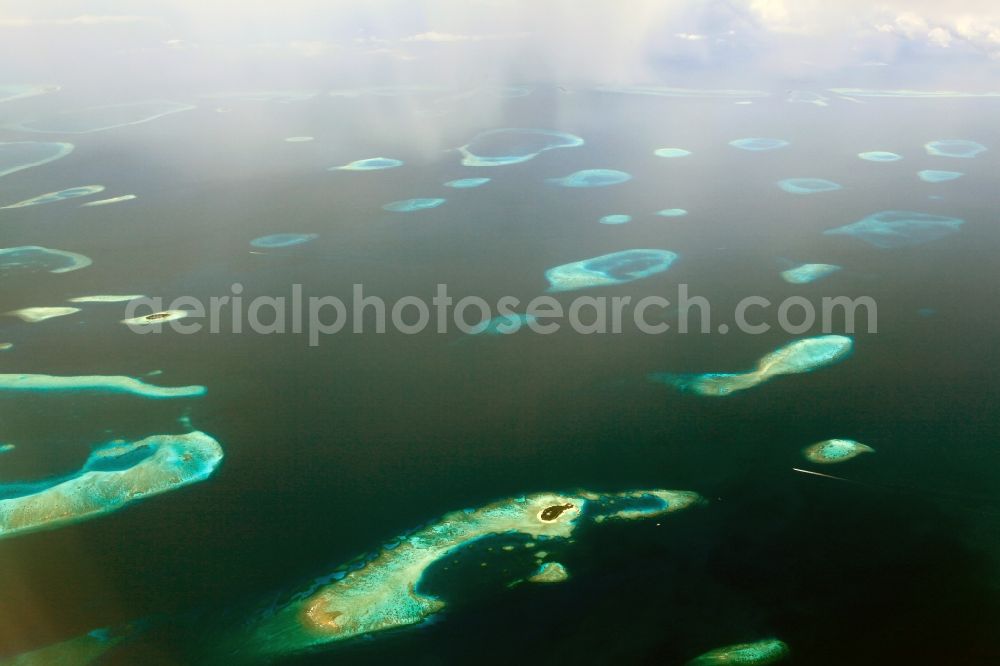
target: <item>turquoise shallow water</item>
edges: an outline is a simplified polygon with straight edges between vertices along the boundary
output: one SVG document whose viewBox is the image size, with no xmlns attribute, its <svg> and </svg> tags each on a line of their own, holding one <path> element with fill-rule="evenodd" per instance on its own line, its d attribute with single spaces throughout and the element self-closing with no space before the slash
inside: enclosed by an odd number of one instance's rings
<svg viewBox="0 0 1000 666">
<path fill-rule="evenodd" d="M 378 99 L 318 97 L 294 104 L 228 100 L 225 115 L 191 95 L 192 110 L 85 136 L 0 131 L 0 141 L 71 141 L 77 148 L 63 159 L 3 176 L 4 201 L 19 201 L 83 183 L 103 183 L 102 198 L 135 192 L 130 203 L 80 209 L 83 198 L 3 211 L 4 247 L 39 245 L 84 254 L 94 263 L 69 274 L 4 270 L 0 311 L 61 304 L 89 294 L 212 295 L 287 295 L 295 282 L 309 295 L 349 297 L 354 282 L 382 298 L 431 297 L 438 282 L 460 295 L 535 297 L 548 288 L 547 269 L 632 248 L 659 248 L 679 255 L 668 270 L 622 284 L 556 295 L 567 305 L 575 295 L 672 296 L 681 282 L 708 299 L 723 321 L 743 296 L 869 295 L 878 302 L 879 334 L 857 333 L 851 358 L 812 373 L 781 377 L 722 399 L 701 396 L 646 382 L 647 373 L 743 372 L 793 337 L 776 331 L 761 335 L 535 334 L 521 326 L 514 335 L 340 333 L 311 348 L 305 334 L 136 335 L 120 324 L 126 304 L 87 304 L 80 313 L 33 324 L 2 317 L 3 372 L 127 375 L 161 386 L 206 386 L 207 394 L 163 401 L 125 395 L 0 392 L 5 441 L 17 445 L 0 460 L 0 482 L 33 482 L 78 471 L 94 445 L 198 428 L 220 441 L 226 457 L 213 477 L 77 525 L 0 542 L 0 654 L 19 652 L 145 617 L 151 628 L 110 659 L 127 665 L 157 656 L 173 663 L 218 663 L 218 645 L 249 617 L 304 584 L 448 512 L 537 491 L 673 488 L 698 491 L 708 504 L 657 520 L 581 526 L 572 543 L 540 545 L 571 574 L 565 584 L 507 586 L 534 573 L 540 561 L 522 542 L 486 538 L 429 569 L 422 585 L 449 604 L 431 623 L 284 659 L 289 663 L 454 663 L 546 660 L 562 663 L 681 663 L 716 647 L 775 636 L 789 644 L 795 664 L 827 664 L 994 663 L 999 553 L 996 455 L 995 247 L 1000 238 L 990 206 L 1000 144 L 991 100 L 879 100 L 885 115 L 856 104 L 785 104 L 780 94 L 745 107 L 722 101 L 586 92 L 570 96 L 541 85 L 533 94 L 506 100 L 495 124 L 480 126 L 468 103 L 428 105 L 444 115 L 413 114 L 427 99 L 416 93 Z M 547 128 L 586 140 L 504 166 L 462 166 L 457 150 L 482 131 L 503 128 Z M 885 248 L 851 236 L 822 234 L 891 209 L 965 220 L 958 231 L 925 242 Z M 877 452 L 819 470 L 851 481 L 801 475 L 803 446 L 830 438 L 853 438 Z M 941 116 L 962 119 L 961 135 L 991 149 L 970 159 L 927 155 L 924 142 L 957 135 Z M 616 170 L 633 176 L 610 187 L 559 188 L 547 180 L 590 169 Z M 843 268 L 817 283 L 791 286 L 779 273 L 804 262 L 834 264 Z M 774 185 L 791 178 L 825 178 L 843 189 L 799 198 Z M 308 243 L 256 252 L 253 239 L 283 233 L 318 234 Z M 404 164 L 374 171 L 328 171 L 328 167 L 389 154 Z M 789 142 L 779 150 L 735 150 L 729 141 L 772 136 Z M 381 208 L 391 202 L 442 198 L 448 202 L 402 215 Z M 27 110 L 96 106 L 95 100 L 38 98 Z M 958 180 L 929 184 L 913 175 L 927 169 L 963 171 Z M 873 147 L 898 152 L 905 160 L 875 164 L 856 157 Z M 359 131 L 375 114 L 416 120 Z M 489 185 L 462 190 L 442 183 L 488 176 Z M 676 144 L 692 153 L 666 161 L 652 151 Z M 622 226 L 594 222 L 611 211 L 633 217 Z M 688 214 L 664 220 L 656 212 L 678 205 Z M 288 144 L 283 137 L 302 134 L 315 141 Z"/>
</svg>

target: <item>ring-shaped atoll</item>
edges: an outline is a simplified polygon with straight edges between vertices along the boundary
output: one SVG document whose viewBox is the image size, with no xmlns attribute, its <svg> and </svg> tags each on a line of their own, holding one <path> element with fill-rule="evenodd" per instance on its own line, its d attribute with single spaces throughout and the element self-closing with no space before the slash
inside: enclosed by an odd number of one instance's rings
<svg viewBox="0 0 1000 666">
<path fill-rule="evenodd" d="M 944 238 L 959 231 L 964 220 L 957 218 L 910 211 L 889 210 L 875 213 L 854 223 L 824 231 L 824 235 L 844 235 L 854 237 L 880 249 L 888 249 L 918 245 Z"/>
<path fill-rule="evenodd" d="M 965 174 L 962 172 L 942 170 L 920 170 L 917 175 L 922 181 L 930 183 L 936 183 L 952 181 L 962 177 Z"/>
<path fill-rule="evenodd" d="M 44 270 L 53 273 L 65 273 L 81 269 L 91 265 L 92 260 L 84 255 L 67 251 L 36 246 L 20 246 L 8 248 L 0 248 L 0 274 L 15 270 L 37 271 Z"/>
<path fill-rule="evenodd" d="M 581 137 L 557 130 L 505 128 L 489 130 L 480 133 L 467 143 L 457 149 L 461 153 L 463 166 L 501 166 L 526 162 L 549 150 L 582 146 L 585 142 Z"/>
<path fill-rule="evenodd" d="M 667 250 L 653 249 L 631 249 L 556 266 L 547 270 L 545 276 L 550 285 L 549 292 L 570 291 L 594 287 L 624 284 L 666 271 L 679 256 L 675 253 Z"/>
<path fill-rule="evenodd" d="M 0 483 L 0 538 L 53 528 L 78 522 L 118 510 L 131 503 L 206 479 L 212 474 L 223 458 L 223 452 L 218 442 L 203 432 L 197 431 L 181 435 L 154 435 L 135 442 L 115 441 L 99 447 L 92 452 L 80 470 L 66 476 L 29 483 Z"/>
<path fill-rule="evenodd" d="M 58 160 L 70 154 L 74 149 L 74 144 L 62 142 L 46 142 L 22 141 L 20 142 L 0 142 L 0 177 Z"/>
<path fill-rule="evenodd" d="M 876 151 L 866 151 L 858 153 L 859 158 L 866 161 L 879 162 L 892 162 L 902 160 L 902 156 L 896 153 L 888 151 L 874 150 Z"/>
<path fill-rule="evenodd" d="M 959 139 L 943 139 L 929 142 L 925 144 L 925 150 L 929 155 L 970 159 L 988 150 L 986 146 L 974 141 Z"/>
<path fill-rule="evenodd" d="M 56 112 L 31 120 L 7 126 L 11 129 L 29 132 L 67 134 L 85 134 L 144 123 L 172 114 L 195 109 L 192 105 L 160 100 L 97 106 L 74 110 Z"/>
<path fill-rule="evenodd" d="M 656 517 L 702 503 L 700 495 L 690 491 L 638 490 L 615 493 L 580 492 L 570 493 L 541 493 L 498 501 L 481 507 L 452 512 L 416 531 L 389 541 L 383 549 L 354 564 L 342 566 L 297 592 L 287 600 L 255 615 L 222 644 L 225 657 L 267 658 L 361 636 L 417 624 L 443 609 L 447 602 L 420 590 L 421 579 L 431 566 L 469 544 L 493 535 L 524 535 L 534 539 L 569 539 L 581 521 L 632 520 Z"/>
<path fill-rule="evenodd" d="M 104 191 L 105 187 L 101 185 L 84 185 L 43 194 L 9 205 L 0 207 L 0 210 L 15 209 L 58 202 L 64 200 L 88 196 Z"/>
</svg>

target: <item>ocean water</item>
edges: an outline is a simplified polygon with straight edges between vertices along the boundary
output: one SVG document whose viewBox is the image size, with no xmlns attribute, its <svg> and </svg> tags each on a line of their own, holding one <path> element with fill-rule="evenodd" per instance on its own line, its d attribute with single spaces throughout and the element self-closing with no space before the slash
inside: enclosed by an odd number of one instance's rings
<svg viewBox="0 0 1000 666">
<path fill-rule="evenodd" d="M 538 85 L 521 97 L 411 90 L 392 95 L 318 96 L 294 101 L 176 96 L 174 103 L 194 108 L 94 133 L 28 133 L 16 124 L 57 111 L 110 103 L 68 91 L 0 104 L 0 141 L 68 141 L 76 146 L 65 158 L 0 178 L 0 205 L 91 183 L 107 188 L 93 199 L 135 194 L 134 200 L 83 209 L 72 199 L 0 212 L 2 247 L 36 245 L 84 254 L 94 263 L 70 274 L 7 269 L 1 277 L 0 311 L 59 304 L 92 293 L 211 299 L 242 285 L 242 297 L 287 296 L 295 283 L 308 295 L 350 297 L 354 283 L 385 300 L 433 296 L 439 283 L 456 296 L 533 298 L 545 292 L 547 268 L 632 248 L 661 248 L 680 255 L 668 271 L 625 284 L 554 295 L 566 305 L 579 296 L 673 296 L 681 283 L 710 302 L 714 321 L 727 321 L 742 297 L 869 296 L 878 304 L 877 334 L 859 324 L 850 359 L 721 398 L 685 393 L 646 380 L 648 373 L 738 372 L 794 338 L 831 331 L 706 334 L 542 334 L 337 333 L 310 347 L 307 335 L 221 332 L 137 334 L 120 324 L 126 303 L 88 304 L 75 314 L 31 324 L 0 317 L 2 373 L 131 376 L 161 386 L 203 385 L 205 396 L 165 400 L 78 392 L 0 392 L 0 440 L 16 447 L 0 456 L 0 483 L 26 482 L 74 472 L 101 442 L 198 429 L 219 440 L 226 456 L 212 477 L 73 525 L 0 540 L 0 656 L 35 650 L 99 629 L 144 620 L 144 628 L 99 663 L 229 663 L 220 646 L 288 592 L 448 512 L 530 493 L 670 488 L 697 491 L 707 503 L 656 519 L 580 525 L 571 541 L 538 544 L 571 573 L 564 584 L 507 586 L 538 566 L 532 550 L 492 537 L 456 551 L 427 571 L 420 588 L 448 603 L 425 623 L 272 658 L 279 663 L 351 664 L 586 663 L 681 664 L 713 648 L 775 636 L 790 645 L 792 664 L 997 664 L 1000 615 L 1000 464 L 996 455 L 998 222 L 994 195 L 1000 148 L 996 100 L 882 98 L 860 104 L 833 97 L 828 106 L 787 103 L 780 91 L 743 106 L 735 98 L 665 97 Z M 463 167 L 458 150 L 481 132 L 499 128 L 538 128 L 577 135 L 584 145 L 547 150 L 525 162 L 494 167 Z M 964 219 L 956 234 L 886 250 L 852 237 L 822 234 L 887 209 Z M 802 459 L 801 448 L 830 437 L 856 439 L 877 452 L 822 470 Z M 564 188 L 548 181 L 584 169 L 622 170 L 633 178 L 606 188 Z M 969 159 L 928 155 L 924 143 L 952 137 L 976 141 L 990 149 Z M 788 285 L 779 273 L 802 263 L 830 263 L 843 269 L 811 285 Z M 843 186 L 836 191 L 789 195 L 776 184 L 788 178 L 823 178 Z M 306 243 L 261 252 L 252 239 L 285 233 L 318 235 Z M 398 168 L 356 172 L 328 168 L 379 156 L 403 161 Z M 730 140 L 777 137 L 789 145 L 765 152 L 734 149 Z M 391 213 L 383 205 L 422 197 L 447 199 L 433 209 Z M 918 171 L 962 170 L 959 180 L 927 184 Z M 857 154 L 879 149 L 903 156 L 895 162 L 862 161 Z M 456 190 L 445 182 L 490 177 L 483 187 Z M 653 152 L 668 145 L 692 154 L 666 161 Z M 631 214 L 628 225 L 601 225 L 607 214 Z M 657 216 L 665 208 L 685 208 L 684 217 Z"/>
</svg>

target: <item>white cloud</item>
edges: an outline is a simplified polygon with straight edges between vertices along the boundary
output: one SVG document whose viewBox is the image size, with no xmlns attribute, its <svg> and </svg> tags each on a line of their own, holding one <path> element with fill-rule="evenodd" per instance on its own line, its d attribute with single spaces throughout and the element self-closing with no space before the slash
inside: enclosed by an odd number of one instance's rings
<svg viewBox="0 0 1000 666">
<path fill-rule="evenodd" d="M 302 41 L 292 41 L 288 43 L 287 47 L 294 54 L 309 58 L 320 57 L 328 54 L 338 47 L 330 42 L 319 40 L 304 40 Z"/>
<path fill-rule="evenodd" d="M 402 38 L 402 42 L 453 43 L 476 42 L 500 40 L 521 38 L 526 36 L 526 33 L 510 34 L 462 34 L 430 31 Z"/>
<path fill-rule="evenodd" d="M 927 32 L 927 39 L 929 43 L 942 48 L 947 48 L 951 43 L 953 39 L 952 33 L 942 27 L 936 27 Z"/>
<path fill-rule="evenodd" d="M 784 0 L 751 0 L 749 8 L 760 22 L 767 28 L 780 31 L 790 29 L 791 25 L 791 16 L 789 10 L 785 4 Z"/>
<path fill-rule="evenodd" d="M 995 44 L 1000 45 L 1000 29 L 996 22 L 985 20 L 980 16 L 973 16 L 965 15 L 957 18 L 954 22 L 954 30 L 956 35 L 971 42 L 976 43 Z"/>
<path fill-rule="evenodd" d="M 956 48 L 964 47 L 967 52 L 979 53 L 993 59 L 1000 57 L 1000 13 L 983 12 L 976 14 L 964 14 L 956 16 L 947 13 L 935 12 L 929 7 L 922 15 L 912 11 L 907 11 L 888 16 L 888 20 L 875 24 L 875 29 L 881 33 L 894 35 L 905 40 L 935 49 Z"/>
<path fill-rule="evenodd" d="M 917 39 L 926 36 L 929 30 L 927 21 L 921 16 L 912 12 L 905 12 L 896 16 L 893 22 L 880 27 L 880 31 L 898 34 L 908 39 Z"/>
<path fill-rule="evenodd" d="M 45 26 L 90 26 L 114 24 L 128 24 L 151 21 L 150 17 L 127 15 L 81 15 L 72 18 L 56 19 L 48 19 L 24 17 L 6 17 L 0 16 L 0 28 L 21 28 Z"/>
<path fill-rule="evenodd" d="M 0 34 L 13 55 L 38 41 L 30 26 L 78 26 L 80 36 L 102 31 L 95 26 L 124 26 L 107 45 L 110 51 L 119 39 L 155 44 L 159 53 L 182 50 L 191 57 L 176 59 L 178 67 L 224 58 L 219 71 L 240 57 L 255 58 L 272 54 L 319 62 L 349 71 L 357 62 L 349 56 L 370 57 L 372 68 L 386 78 L 411 76 L 415 72 L 459 83 L 483 77 L 534 76 L 535 71 L 556 79 L 630 82 L 669 81 L 675 73 L 692 66 L 723 72 L 734 63 L 778 76 L 807 76 L 875 62 L 892 64 L 924 58 L 960 58 L 972 62 L 1000 56 L 1000 2 L 994 0 L 776 0 L 589 0 L 582 12 L 580 0 L 472 0 L 460 3 L 449 0 L 283 0 L 179 0 L 132 5 L 123 0 L 102 0 L 102 10 L 80 16 L 69 0 L 0 0 Z M 39 57 L 73 60 L 73 54 L 38 43 Z M 151 21 L 162 30 L 132 38 L 128 25 Z M 420 70 L 395 64 L 416 57 L 428 65 Z M 468 49 L 457 59 L 453 50 Z"/>
<path fill-rule="evenodd" d="M 412 61 L 417 59 L 416 57 L 406 51 L 385 47 L 378 47 L 360 51 L 363 55 L 387 57 L 401 61 Z"/>
</svg>

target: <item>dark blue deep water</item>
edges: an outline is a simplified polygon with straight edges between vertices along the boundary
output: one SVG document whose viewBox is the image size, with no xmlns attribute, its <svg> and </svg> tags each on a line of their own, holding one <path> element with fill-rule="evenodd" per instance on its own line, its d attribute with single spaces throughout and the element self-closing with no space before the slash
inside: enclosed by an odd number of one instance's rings
<svg viewBox="0 0 1000 666">
<path fill-rule="evenodd" d="M 123 395 L 0 392 L 0 440 L 17 446 L 0 457 L 0 482 L 27 483 L 74 473 L 101 442 L 200 429 L 219 440 L 227 456 L 213 477 L 73 526 L 0 540 L 0 655 L 14 654 L 144 618 L 149 629 L 98 663 L 200 663 L 220 635 L 281 594 L 447 512 L 540 490 L 668 488 L 698 491 L 708 504 L 654 520 L 582 525 L 571 542 L 544 545 L 572 574 L 563 585 L 506 587 L 535 568 L 532 553 L 481 541 L 428 571 L 422 586 L 450 603 L 427 624 L 359 639 L 286 659 L 293 664 L 680 664 L 712 648 L 774 636 L 790 645 L 794 665 L 1000 664 L 1000 459 L 997 455 L 997 249 L 1000 245 L 996 177 L 1000 170 L 1000 101 L 987 99 L 832 99 L 827 107 L 785 102 L 784 90 L 739 106 L 740 97 L 711 99 L 627 95 L 539 84 L 523 97 L 435 92 L 312 98 L 288 103 L 172 96 L 195 109 L 87 135 L 0 130 L 0 141 L 70 141 L 76 150 L 61 160 L 0 178 L 0 202 L 9 203 L 83 184 L 104 184 L 102 195 L 0 212 L 0 246 L 41 245 L 85 254 L 94 264 L 67 274 L 10 270 L 1 276 L 0 311 L 63 304 L 74 295 L 121 294 L 209 299 L 242 284 L 242 297 L 287 296 L 295 283 L 308 295 L 350 298 L 353 284 L 390 302 L 409 294 L 430 300 L 440 282 L 455 296 L 534 298 L 547 290 L 547 268 L 631 248 L 661 248 L 680 255 L 668 271 L 631 283 L 554 295 L 567 306 L 576 296 L 674 296 L 680 283 L 711 303 L 713 322 L 728 322 L 742 297 L 870 296 L 877 304 L 877 334 L 858 323 L 852 357 L 840 363 L 716 399 L 645 381 L 649 372 L 738 372 L 797 336 L 783 332 L 644 335 L 628 325 L 621 334 L 535 333 L 467 337 L 460 333 L 337 333 L 310 347 L 307 334 L 202 333 L 137 335 L 120 324 L 126 304 L 84 304 L 78 314 L 31 324 L 0 317 L 1 373 L 132 375 L 161 386 L 205 385 L 205 396 L 161 401 Z M 496 167 L 462 167 L 457 148 L 482 131 L 504 127 L 544 128 L 581 136 L 585 145 L 546 151 L 528 162 Z M 959 232 L 922 244 L 884 250 L 850 237 L 821 234 L 887 209 L 965 219 Z M 70 90 L 0 105 L 4 124 L 58 110 L 114 102 Z M 821 469 L 800 457 L 803 446 L 836 436 L 865 442 L 877 453 Z M 610 187 L 570 189 L 546 181 L 584 169 L 625 170 L 633 179 Z M 972 159 L 929 156 L 922 144 L 950 137 L 977 141 L 990 149 Z M 810 285 L 785 284 L 778 273 L 798 263 L 837 263 L 843 270 Z M 806 195 L 786 194 L 775 183 L 786 178 L 827 178 L 843 189 Z M 278 233 L 319 234 L 314 241 L 275 250 L 255 250 L 251 239 Z M 329 167 L 378 156 L 404 160 L 403 167 L 367 172 L 327 171 Z M 389 201 L 445 197 L 440 207 L 403 214 L 382 210 Z M 751 152 L 727 144 L 744 136 L 787 139 L 782 149 Z M 963 171 L 958 180 L 931 185 L 915 175 L 926 168 Z M 904 159 L 886 164 L 857 159 L 870 149 L 897 152 Z M 482 176 L 492 181 L 471 190 L 442 187 L 449 180 Z M 130 193 L 136 200 L 81 209 L 84 201 Z M 666 159 L 652 153 L 660 147 L 684 147 L 691 156 Z M 627 225 L 598 224 L 607 214 L 631 214 Z M 657 217 L 663 208 L 685 208 L 684 217 Z M 846 480 L 802 474 L 792 468 L 817 470 Z"/>
</svg>

